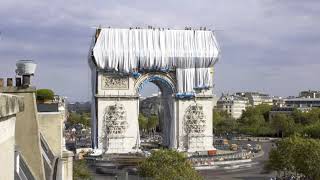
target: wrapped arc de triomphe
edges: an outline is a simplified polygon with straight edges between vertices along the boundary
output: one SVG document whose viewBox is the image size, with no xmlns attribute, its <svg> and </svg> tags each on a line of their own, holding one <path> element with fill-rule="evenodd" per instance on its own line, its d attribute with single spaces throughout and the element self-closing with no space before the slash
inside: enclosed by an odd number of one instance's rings
<svg viewBox="0 0 320 180">
<path fill-rule="evenodd" d="M 139 112 L 139 92 L 145 83 L 151 82 L 158 86 L 161 92 L 161 105 L 159 116 L 164 146 L 181 151 L 193 152 L 210 150 L 214 149 L 213 145 L 212 124 L 213 92 L 213 67 L 219 58 L 220 50 L 213 32 L 205 30 L 175 30 L 156 28 L 140 29 L 131 29 L 97 28 L 89 52 L 89 64 L 91 69 L 92 87 L 92 140 L 94 149 L 98 149 L 106 153 L 126 153 L 136 151 L 140 145 L 140 140 L 138 120 Z"/>
</svg>

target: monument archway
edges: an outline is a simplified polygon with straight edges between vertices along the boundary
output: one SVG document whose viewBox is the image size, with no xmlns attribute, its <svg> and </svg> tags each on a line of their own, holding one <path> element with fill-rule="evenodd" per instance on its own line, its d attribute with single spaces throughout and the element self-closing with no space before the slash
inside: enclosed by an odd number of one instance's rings
<svg viewBox="0 0 320 180">
<path fill-rule="evenodd" d="M 163 146 L 172 148 L 176 147 L 176 139 L 175 135 L 176 127 L 176 123 L 175 114 L 176 116 L 174 97 L 175 93 L 177 93 L 176 88 L 176 84 L 175 79 L 172 78 L 169 73 L 158 73 L 152 72 L 150 73 L 146 73 L 142 75 L 137 80 L 135 85 L 137 92 L 137 96 L 141 96 L 140 91 L 144 86 L 148 82 L 155 84 L 159 89 L 161 93 L 159 96 L 160 102 L 159 107 L 160 107 L 158 115 L 162 139 L 162 144 Z"/>
<path fill-rule="evenodd" d="M 100 149 L 106 153 L 125 153 L 138 151 L 140 146 L 138 118 L 139 112 L 139 91 L 146 82 L 151 82 L 158 86 L 162 93 L 161 104 L 162 112 L 164 145 L 170 148 L 188 152 L 213 150 L 212 121 L 213 95 L 212 89 L 213 85 L 213 67 L 219 56 L 219 48 L 214 36 L 213 32 L 204 30 L 190 30 L 138 29 L 119 29 L 103 28 L 97 30 L 92 42 L 89 55 L 89 63 L 92 74 L 92 136 L 93 148 Z"/>
</svg>

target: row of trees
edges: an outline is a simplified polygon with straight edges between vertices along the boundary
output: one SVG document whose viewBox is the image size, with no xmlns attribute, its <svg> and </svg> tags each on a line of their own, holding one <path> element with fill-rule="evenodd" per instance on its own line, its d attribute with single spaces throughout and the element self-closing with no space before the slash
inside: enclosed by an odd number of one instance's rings
<svg viewBox="0 0 320 180">
<path fill-rule="evenodd" d="M 284 114 L 278 113 L 269 120 L 269 113 L 272 107 L 273 106 L 263 104 L 253 107 L 248 107 L 243 113 L 240 119 L 236 120 L 229 116 L 228 112 L 214 111 L 213 114 L 213 125 L 215 134 L 222 134 L 234 132 L 256 136 L 271 136 L 286 137 L 291 135 L 295 132 L 301 133 L 314 138 L 320 138 L 320 109 L 316 108 L 311 110 L 307 112 L 303 112 L 299 110 L 295 110 L 290 114 Z"/>
<path fill-rule="evenodd" d="M 82 113 L 70 112 L 68 118 L 67 123 L 69 124 L 67 125 L 72 125 L 81 124 L 85 126 L 86 127 L 90 127 L 91 121 L 90 113 Z"/>
<path fill-rule="evenodd" d="M 139 128 L 141 132 L 146 133 L 154 132 L 156 131 L 156 127 L 159 125 L 159 121 L 158 116 L 154 115 L 152 115 L 148 117 L 145 116 L 141 113 L 140 113 L 138 118 Z"/>
<path fill-rule="evenodd" d="M 282 140 L 277 142 L 276 147 L 270 151 L 269 158 L 265 166 L 266 170 L 271 171 L 276 171 L 278 174 L 278 176 L 298 175 L 307 179 L 313 180 L 320 179 L 320 141 L 315 139 L 303 138 L 296 135 L 290 136 L 292 137 L 282 139 Z"/>
</svg>

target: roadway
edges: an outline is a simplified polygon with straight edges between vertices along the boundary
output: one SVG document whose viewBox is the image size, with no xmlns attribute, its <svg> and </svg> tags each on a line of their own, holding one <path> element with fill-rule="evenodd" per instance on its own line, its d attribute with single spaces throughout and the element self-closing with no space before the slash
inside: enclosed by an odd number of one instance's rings
<svg viewBox="0 0 320 180">
<path fill-rule="evenodd" d="M 271 177 L 274 177 L 274 174 L 265 174 L 261 173 L 263 172 L 264 163 L 268 158 L 268 154 L 272 146 L 272 143 L 266 142 L 268 143 L 262 143 L 262 148 L 264 152 L 265 153 L 261 156 L 253 159 L 253 161 L 249 163 L 246 163 L 245 166 L 240 167 L 230 167 L 227 169 L 223 169 L 203 170 L 199 171 L 202 176 L 207 180 L 213 180 L 211 179 L 218 180 L 270 180 Z M 113 180 L 117 179 L 119 180 L 123 178 L 119 177 L 115 177 L 114 175 L 100 174 L 93 172 L 94 179 L 97 180 Z M 129 175 L 128 179 L 131 180 L 141 180 L 144 178 L 139 178 L 138 176 L 134 175 Z M 250 143 L 245 141 L 244 141 L 241 143 Z M 252 143 L 256 143 L 254 142 L 249 142 Z"/>
<path fill-rule="evenodd" d="M 230 167 L 227 169 L 207 170 L 202 170 L 201 169 L 200 174 L 204 176 L 206 180 L 212 179 L 223 180 L 264 180 L 264 179 L 268 180 L 272 177 L 274 177 L 274 174 L 265 174 L 261 173 L 263 172 L 264 163 L 268 158 L 269 151 L 271 150 L 272 145 L 273 144 L 268 142 L 262 144 L 262 148 L 264 152 L 264 154 L 260 157 L 254 158 L 252 162 L 246 164 L 246 167 L 239 167 L 241 168 L 233 167 L 235 168 Z"/>
</svg>

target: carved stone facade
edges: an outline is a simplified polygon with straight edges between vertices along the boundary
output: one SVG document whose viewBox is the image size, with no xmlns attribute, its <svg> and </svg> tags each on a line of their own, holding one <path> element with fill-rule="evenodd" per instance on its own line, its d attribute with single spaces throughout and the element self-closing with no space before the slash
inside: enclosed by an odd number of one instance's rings
<svg viewBox="0 0 320 180">
<path fill-rule="evenodd" d="M 122 104 L 116 103 L 116 104 L 106 107 L 105 117 L 104 118 L 105 126 L 105 130 L 106 136 L 123 135 L 127 129 L 128 125 L 127 121 L 126 112 L 124 107 Z"/>
<path fill-rule="evenodd" d="M 102 89 L 106 90 L 111 89 L 128 89 L 129 87 L 129 81 L 128 76 L 110 75 L 106 75 L 102 76 Z"/>
<path fill-rule="evenodd" d="M 95 100 L 93 112 L 95 112 L 96 120 L 92 123 L 94 147 L 101 150 L 106 153 L 126 153 L 138 151 L 140 144 L 140 137 L 138 120 L 139 112 L 139 89 L 147 82 L 151 82 L 158 86 L 161 91 L 159 103 L 159 113 L 160 127 L 163 141 L 162 142 L 163 146 L 180 151 L 186 151 L 190 152 L 203 151 L 214 149 L 212 145 L 213 140 L 212 131 L 212 93 L 211 89 L 201 91 L 190 99 L 182 99 L 176 96 L 177 92 L 176 88 L 177 84 L 176 80 L 170 73 L 160 72 L 151 72 L 143 73 L 137 77 L 129 75 L 126 76 L 122 75 L 107 74 L 106 72 L 97 72 L 97 79 Z"/>
<path fill-rule="evenodd" d="M 200 134 L 204 132 L 206 123 L 206 119 L 203 111 L 203 107 L 201 105 L 197 104 L 193 105 L 190 105 L 186 110 L 185 116 L 184 119 L 184 126 L 185 130 L 188 135 L 193 134 Z"/>
</svg>

